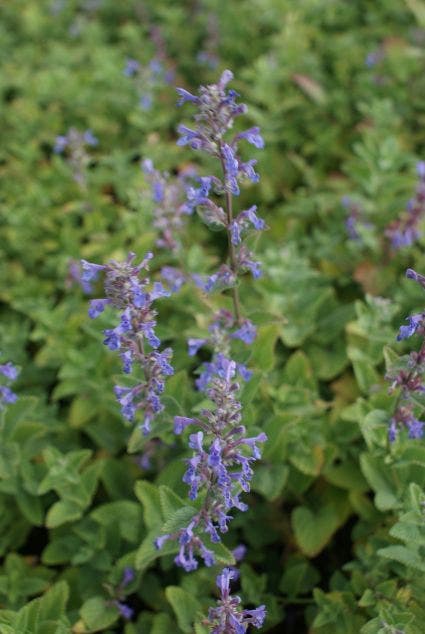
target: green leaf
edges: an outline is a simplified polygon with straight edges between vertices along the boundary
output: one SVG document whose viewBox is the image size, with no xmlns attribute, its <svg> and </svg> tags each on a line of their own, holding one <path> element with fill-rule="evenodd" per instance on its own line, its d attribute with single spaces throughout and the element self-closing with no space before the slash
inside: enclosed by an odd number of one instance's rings
<svg viewBox="0 0 425 634">
<path fill-rule="evenodd" d="M 402 545 L 392 545 L 378 550 L 378 555 L 385 558 L 397 561 L 420 572 L 425 572 L 425 559 L 414 550 Z"/>
<path fill-rule="evenodd" d="M 160 506 L 162 514 L 164 521 L 166 521 L 177 511 L 183 507 L 187 506 L 185 501 L 173 492 L 168 486 L 164 485 L 160 485 L 159 490 L 159 496 Z"/>
<path fill-rule="evenodd" d="M 146 481 L 142 481 L 138 480 L 135 485 L 135 493 L 137 497 L 143 504 L 143 512 L 144 522 L 148 530 L 161 526 L 163 522 L 163 516 L 161 512 L 159 491 L 158 487 L 151 483 Z"/>
<path fill-rule="evenodd" d="M 280 496 L 284 488 L 289 474 L 289 467 L 281 464 L 273 464 L 269 465 L 261 465 L 256 468 L 252 482 L 252 489 L 260 493 L 269 500 L 272 501 Z"/>
<path fill-rule="evenodd" d="M 84 602 L 79 612 L 82 619 L 86 627 L 86 632 L 97 632 L 109 627 L 117 621 L 119 617 L 119 613 L 116 607 L 109 605 L 107 601 L 101 596 L 95 596 Z"/>
<path fill-rule="evenodd" d="M 194 598 L 192 594 L 190 594 L 181 588 L 176 586 L 168 586 L 165 592 L 167 599 L 171 605 L 175 613 L 180 630 L 185 633 L 190 634 L 193 632 L 193 624 L 196 618 L 196 616 L 201 610 L 201 605 L 198 600 Z"/>
<path fill-rule="evenodd" d="M 388 467 L 382 463 L 379 459 L 367 453 L 360 454 L 360 463 L 363 474 L 375 493 L 375 503 L 377 508 L 382 511 L 391 510 L 399 507 L 400 503 L 398 499 L 396 488 L 392 482 L 388 474 Z"/>
<path fill-rule="evenodd" d="M 275 364 L 275 357 L 274 350 L 279 334 L 279 327 L 273 324 L 262 326 L 258 329 L 257 336 L 252 347 L 252 354 L 250 362 L 252 366 L 266 373 L 272 370 Z"/>
<path fill-rule="evenodd" d="M 161 533 L 172 533 L 176 532 L 180 529 L 186 527 L 190 522 L 190 521 L 197 512 L 197 510 L 193 507 L 188 506 L 184 506 L 168 516 L 168 518 L 164 524 L 161 529 Z"/>
<path fill-rule="evenodd" d="M 55 528 L 69 522 L 79 519 L 82 515 L 83 511 L 78 505 L 68 501 L 59 501 L 51 506 L 46 516 L 45 524 L 47 528 Z"/>
<path fill-rule="evenodd" d="M 328 500 L 324 499 L 322 505 L 319 497 L 316 502 L 319 507 L 316 512 L 309 508 L 304 506 L 297 507 L 293 512 L 291 517 L 291 521 L 297 542 L 302 552 L 309 557 L 314 557 L 328 544 L 333 534 L 346 520 L 350 512 L 350 507 L 346 495 L 343 491 L 335 489 L 332 494 L 327 496 Z"/>
</svg>

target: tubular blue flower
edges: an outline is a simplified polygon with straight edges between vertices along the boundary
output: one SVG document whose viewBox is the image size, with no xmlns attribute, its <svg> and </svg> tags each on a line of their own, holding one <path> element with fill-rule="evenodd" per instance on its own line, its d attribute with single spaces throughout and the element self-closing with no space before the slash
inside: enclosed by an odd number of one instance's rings
<svg viewBox="0 0 425 634">
<path fill-rule="evenodd" d="M 128 621 L 132 619 L 134 612 L 134 610 L 128 606 L 128 605 L 121 601 L 115 600 L 113 603 L 117 608 L 123 618 Z"/>
<path fill-rule="evenodd" d="M 105 270 L 105 266 L 92 263 L 85 261 L 87 260 L 81 259 L 82 272 L 81 279 L 86 282 L 96 281 L 101 271 Z"/>
<path fill-rule="evenodd" d="M 199 103 L 199 98 L 193 95 L 189 92 L 186 90 L 182 88 L 176 88 L 176 90 L 180 98 L 179 97 L 178 104 L 176 105 L 181 106 L 187 102 L 191 102 L 197 104 Z"/>
<path fill-rule="evenodd" d="M 242 340 L 245 343 L 249 345 L 255 340 L 256 334 L 256 329 L 252 322 L 246 319 L 239 329 L 232 333 L 232 337 Z"/>
<path fill-rule="evenodd" d="M 264 149 L 264 140 L 260 133 L 259 127 L 253 127 L 239 134 L 235 137 L 235 141 L 242 139 L 246 139 L 250 143 L 259 149 Z"/>
<path fill-rule="evenodd" d="M 18 376 L 19 372 L 17 368 L 10 362 L 5 363 L 7 364 L 0 364 L 0 373 L 8 379 L 12 381 L 16 380 Z"/>
<path fill-rule="evenodd" d="M 408 338 L 417 332 L 418 329 L 423 329 L 424 325 L 424 313 L 420 313 L 408 317 L 405 319 L 409 322 L 409 326 L 401 326 L 397 338 L 398 341 Z"/>
</svg>

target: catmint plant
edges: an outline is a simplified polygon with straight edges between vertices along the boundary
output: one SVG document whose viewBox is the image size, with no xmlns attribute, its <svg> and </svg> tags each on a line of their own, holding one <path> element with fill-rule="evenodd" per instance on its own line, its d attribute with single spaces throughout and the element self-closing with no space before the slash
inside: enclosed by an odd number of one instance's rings
<svg viewBox="0 0 425 634">
<path fill-rule="evenodd" d="M 69 129 L 66 135 L 60 135 L 56 137 L 54 148 L 53 150 L 55 154 L 61 154 L 65 156 L 73 174 L 73 178 L 83 190 L 86 186 L 86 174 L 87 168 L 91 161 L 91 157 L 87 150 L 88 147 L 93 147 L 98 144 L 98 140 L 89 129 L 84 132 L 79 131 L 73 127 Z"/>
<path fill-rule="evenodd" d="M 239 184 L 247 180 L 257 183 L 259 178 L 254 169 L 256 160 L 243 161 L 239 153 L 239 144 L 244 140 L 260 149 L 265 145 L 257 127 L 238 133 L 232 131 L 235 118 L 247 111 L 246 105 L 236 103 L 237 93 L 226 88 L 234 75 L 226 69 L 217 84 L 201 87 L 198 97 L 179 87 L 180 104 L 190 102 L 197 106 L 194 129 L 180 124 L 178 145 L 188 145 L 215 158 L 220 170 L 220 176 L 216 175 L 198 178 L 199 187 L 187 187 L 187 205 L 191 210 L 196 208 L 206 222 L 222 227 L 227 233 L 228 260 L 206 279 L 195 275 L 195 282 L 204 292 L 231 289 L 233 311 L 223 309 L 213 314 L 208 336 L 188 341 L 190 355 L 196 355 L 200 347 L 207 345 L 212 348 L 212 360 L 202 366 L 200 375 L 196 382 L 198 389 L 206 395 L 211 406 L 203 408 L 197 417 L 176 416 L 174 420 L 174 432 L 181 435 L 186 428 L 194 429 L 189 436 L 189 447 L 194 453 L 186 460 L 187 468 L 182 480 L 188 485 L 190 501 L 199 500 L 198 509 L 184 528 L 157 537 L 155 544 L 160 549 L 167 540 L 177 540 L 180 548 L 174 562 L 187 571 L 195 570 L 199 563 L 197 557 L 201 557 L 207 567 L 216 563 L 214 552 L 208 545 L 221 542 L 221 533 L 227 533 L 233 509 L 244 511 L 248 508 L 240 495 L 250 490 L 253 463 L 261 457 L 259 445 L 267 439 L 265 433 L 250 438 L 242 421 L 242 407 L 238 397 L 240 385 L 236 379 L 237 374 L 247 381 L 251 375 L 246 367 L 232 359 L 231 342 L 237 338 L 249 346 L 257 336 L 255 326 L 243 315 L 239 295 L 239 282 L 242 275 L 249 270 L 255 279 L 261 275 L 260 264 L 256 261 L 243 240 L 250 230 L 260 231 L 266 228 L 265 222 L 257 214 L 256 205 L 236 213 L 234 209 L 234 197 L 240 194 Z M 216 628 L 214 632 L 244 632 L 249 621 L 260 626 L 264 618 L 264 608 L 259 608 L 263 615 L 251 621 L 247 611 L 237 612 L 238 600 L 229 598 L 228 584 L 231 576 L 223 570 L 223 589 L 221 606 L 209 612 Z M 223 208 L 213 197 L 224 201 Z"/>
<path fill-rule="evenodd" d="M 390 424 L 388 433 L 390 442 L 394 442 L 401 428 L 407 428 L 409 438 L 416 439 L 422 438 L 425 430 L 423 421 L 418 420 L 415 410 L 415 396 L 425 393 L 425 386 L 423 380 L 425 369 L 425 340 L 418 351 L 412 351 L 407 358 L 401 358 L 401 366 L 397 368 L 395 372 L 390 372 L 386 378 L 391 381 L 390 392 L 399 391 Z M 425 337 L 425 311 L 408 317 L 408 325 L 401 326 L 397 338 L 398 342 L 417 334 Z M 412 269 L 407 269 L 406 276 L 415 281 L 425 288 L 425 277 Z"/>
<path fill-rule="evenodd" d="M 415 195 L 407 202 L 406 211 L 399 218 L 390 223 L 386 231 L 386 236 L 390 239 L 392 247 L 397 250 L 410 245 L 417 241 L 420 236 L 420 224 L 425 214 L 425 162 L 421 161 L 417 163 L 416 169 L 418 178 Z"/>
<path fill-rule="evenodd" d="M 89 317 L 96 318 L 109 306 L 119 310 L 120 323 L 114 328 L 104 330 L 104 343 L 110 350 L 119 351 L 125 374 L 131 375 L 135 366 L 142 369 L 144 378 L 132 387 L 116 385 L 114 390 L 124 418 L 132 422 L 141 411 L 143 420 L 140 426 L 145 435 L 151 431 L 151 424 L 157 414 L 163 410 L 160 397 L 164 389 L 164 378 L 173 374 L 173 369 L 169 362 L 172 355 L 170 347 L 160 351 L 161 342 L 155 331 L 157 314 L 152 304 L 155 300 L 170 294 L 160 282 L 151 283 L 145 272 L 149 270 L 149 262 L 154 255 L 148 253 L 139 265 L 134 263 L 136 257 L 135 253 L 130 253 L 124 262 L 111 261 L 105 265 L 98 265 L 82 260 L 82 280 L 86 282 L 94 282 L 100 273 L 104 273 L 105 298 L 90 300 Z"/>
<path fill-rule="evenodd" d="M 12 404 L 16 402 L 18 397 L 12 390 L 10 386 L 17 378 L 19 374 L 18 368 L 9 361 L 3 364 L 0 364 L 0 375 L 2 382 L 0 385 L 0 410 L 3 410 L 7 405 Z"/>
</svg>

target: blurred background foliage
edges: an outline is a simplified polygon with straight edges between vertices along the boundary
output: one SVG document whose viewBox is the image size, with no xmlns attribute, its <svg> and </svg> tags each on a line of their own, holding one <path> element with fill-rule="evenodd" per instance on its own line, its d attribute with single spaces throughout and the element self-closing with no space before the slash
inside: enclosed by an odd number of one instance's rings
<svg viewBox="0 0 425 634">
<path fill-rule="evenodd" d="M 87 297 L 78 283 L 75 264 L 81 257 L 98 263 L 154 248 L 153 203 L 139 163 L 147 157 L 174 176 L 194 162 L 194 154 L 176 146 L 176 125 L 188 115 L 176 107 L 175 85 L 194 90 L 230 67 L 252 123 L 261 127 L 267 148 L 257 156 L 261 183 L 244 189 L 241 206 L 257 203 L 270 228 L 254 246 L 264 264 L 264 277 L 254 285 L 244 281 L 241 291 L 247 314 L 260 328 L 249 362 L 256 374 L 243 393 L 246 424 L 266 430 L 269 439 L 255 477 L 249 511 L 236 517 L 225 543 L 228 550 L 243 542 L 249 548 L 241 569 L 241 595 L 245 605 L 267 603 L 266 632 L 423 634 L 425 549 L 425 446 L 402 437 L 389 448 L 386 431 L 395 398 L 389 394 L 384 372 L 409 345 L 394 343 L 398 326 L 410 312 L 423 310 L 422 290 L 403 278 L 408 265 L 424 273 L 423 239 L 395 252 L 384 230 L 402 214 L 417 185 L 415 164 L 425 157 L 425 5 L 422 0 L 298 0 L 146 0 L 13 0 L 0 6 L 0 89 L 2 118 L 0 156 L 0 345 L 2 358 L 20 365 L 19 400 L 3 416 L 0 447 L 0 629 L 2 633 L 122 632 L 126 634 L 204 631 L 200 617 L 214 598 L 214 574 L 204 568 L 188 575 L 175 569 L 171 558 L 150 552 L 146 541 L 163 517 L 153 515 L 160 495 L 187 495 L 182 477 L 184 448 L 172 435 L 172 415 L 200 405 L 193 387 L 194 360 L 188 359 L 184 338 L 204 329 L 210 310 L 193 286 L 161 303 L 160 336 L 173 347 L 176 373 L 168 382 L 166 411 L 148 441 L 124 424 L 112 392 L 113 376 L 120 372 L 117 360 L 102 345 L 101 328 L 87 318 Z M 208 272 L 226 248 L 222 234 L 208 232 L 196 216 L 188 222 L 182 239 L 185 270 Z M 82 180 L 75 180 L 75 167 L 67 154 L 54 153 L 56 138 L 72 129 L 92 132 L 99 142 L 87 149 Z M 122 592 L 136 616 L 125 623 L 114 603 Z M 356 204 L 356 236 L 348 232 L 346 195 Z M 139 79 L 123 73 L 128 59 L 136 59 L 145 71 Z M 119 587 L 125 566 L 137 567 L 137 577 L 123 591 Z M 158 252 L 155 267 L 180 264 L 172 254 Z M 223 305 L 224 297 L 213 297 L 213 306 Z M 151 455 L 150 468 L 142 458 Z"/>
</svg>

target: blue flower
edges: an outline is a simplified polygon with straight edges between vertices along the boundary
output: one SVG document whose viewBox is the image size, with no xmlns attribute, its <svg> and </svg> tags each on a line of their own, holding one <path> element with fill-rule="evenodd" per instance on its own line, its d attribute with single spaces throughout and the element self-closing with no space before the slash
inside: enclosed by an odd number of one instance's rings
<svg viewBox="0 0 425 634">
<path fill-rule="evenodd" d="M 81 279 L 86 282 L 96 281 L 101 271 L 105 270 L 105 266 L 101 265 L 94 264 L 82 259 L 81 262 L 82 268 L 82 272 Z"/>
<path fill-rule="evenodd" d="M 177 87 L 176 90 L 180 98 L 179 99 L 177 103 L 178 106 L 182 106 L 183 104 L 187 102 L 191 102 L 197 104 L 199 103 L 199 98 L 195 96 L 186 90 L 182 88 Z"/>
<path fill-rule="evenodd" d="M 260 149 L 264 148 L 264 141 L 260 133 L 259 127 L 253 127 L 237 135 L 236 139 L 246 139 L 250 143 L 256 147 Z"/>
<path fill-rule="evenodd" d="M 106 299 L 95 299 L 90 301 L 90 309 L 89 307 L 88 313 L 91 319 L 97 318 L 104 310 L 106 305 L 110 303 L 110 300 Z"/>
<path fill-rule="evenodd" d="M 421 327 L 423 326 L 424 317 L 423 313 L 419 313 L 408 317 L 405 319 L 409 322 L 409 326 L 400 326 L 399 333 L 397 337 L 397 341 L 409 338 L 411 336 Z"/>
</svg>

